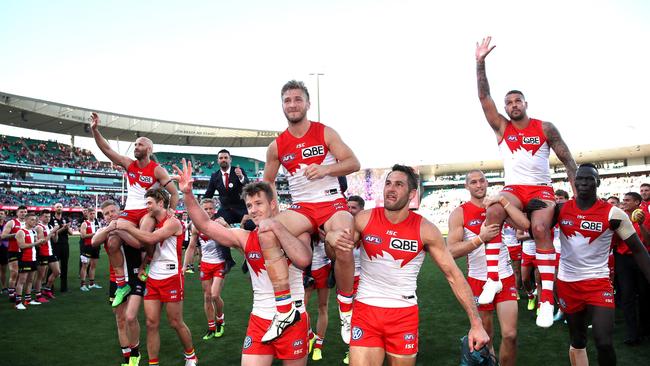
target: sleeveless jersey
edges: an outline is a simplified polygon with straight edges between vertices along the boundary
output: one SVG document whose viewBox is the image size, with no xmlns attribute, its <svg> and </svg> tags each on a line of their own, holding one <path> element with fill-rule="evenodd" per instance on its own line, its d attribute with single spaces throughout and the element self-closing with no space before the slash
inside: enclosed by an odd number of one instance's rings
<svg viewBox="0 0 650 366">
<path fill-rule="evenodd" d="M 46 242 L 40 245 L 38 251 L 38 255 L 45 257 L 52 256 L 53 254 L 52 246 L 51 244 L 51 240 L 47 240 Z M 47 237 L 52 231 L 53 227 L 48 224 L 39 223 L 38 226 L 42 228 L 44 236 L 45 237 Z"/>
<path fill-rule="evenodd" d="M 560 253 L 561 251 L 560 228 L 558 224 L 557 223 L 553 229 L 553 245 L 555 249 L 556 253 Z"/>
<path fill-rule="evenodd" d="M 302 202 L 308 203 L 333 201 L 343 197 L 337 177 L 328 176 L 315 180 L 308 180 L 304 175 L 303 169 L 311 164 L 328 165 L 334 164 L 338 161 L 330 152 L 325 142 L 324 132 L 326 128 L 322 123 L 312 121 L 306 134 L 302 137 L 298 138 L 292 135 L 288 129 L 276 138 L 279 159 L 281 164 L 289 172 L 288 183 L 293 203 Z"/>
<path fill-rule="evenodd" d="M 13 226 L 10 232 L 10 234 L 15 234 L 19 231 L 24 227 L 24 223 L 22 223 L 17 219 L 12 219 L 13 223 Z M 14 238 L 9 239 L 9 243 L 8 250 L 10 252 L 20 252 L 21 250 L 19 247 L 14 235 Z"/>
<path fill-rule="evenodd" d="M 502 235 L 502 243 L 508 247 L 516 247 L 520 245 L 519 241 L 517 240 L 516 233 L 516 229 L 509 225 L 505 223 L 504 223 L 501 235 Z"/>
<path fill-rule="evenodd" d="M 499 148 L 504 165 L 505 181 L 505 185 L 529 185 L 550 184 L 551 180 L 549 168 L 549 161 L 550 149 L 543 131 L 541 120 L 531 119 L 528 125 L 525 129 L 518 129 L 510 122 L 507 123 L 503 138 L 499 144 Z"/>
<path fill-rule="evenodd" d="M 264 260 L 259 242 L 257 229 L 249 233 L 249 235 L 244 249 L 244 253 L 249 270 L 253 291 L 253 307 L 252 314 L 267 320 L 272 320 L 276 312 L 275 296 L 272 284 L 266 270 Z M 303 304 L 304 297 L 303 276 L 303 272 L 292 264 L 287 260 L 289 263 L 289 282 L 292 300 L 297 308 L 301 313 L 305 312 Z"/>
<path fill-rule="evenodd" d="M 21 251 L 21 255 L 20 259 L 24 262 L 31 262 L 36 261 L 37 257 L 37 250 L 34 246 L 29 248 L 23 249 Z M 28 230 L 25 228 L 19 229 L 24 232 L 25 236 L 25 244 L 34 244 L 37 240 L 37 235 L 34 229 Z"/>
<path fill-rule="evenodd" d="M 138 167 L 137 161 L 133 161 L 128 167 L 126 172 L 128 181 L 128 187 L 127 198 L 124 210 L 131 210 L 146 209 L 146 200 L 144 196 L 147 190 L 151 188 L 155 188 L 159 186 L 159 184 L 155 176 L 154 171 L 158 164 L 153 161 L 143 168 Z"/>
<path fill-rule="evenodd" d="M 86 235 L 95 233 L 97 229 L 97 228 L 94 221 L 92 222 L 91 222 L 87 220 L 83 222 L 86 224 L 86 231 L 85 233 Z M 88 237 L 84 239 L 84 245 L 87 246 L 92 246 L 92 237 Z"/>
<path fill-rule="evenodd" d="M 182 234 L 177 236 L 173 235 L 167 238 L 163 241 L 157 244 L 150 266 L 149 277 L 158 280 L 162 280 L 181 273 L 181 260 L 183 236 Z M 167 217 L 156 225 L 156 229 L 160 229 L 168 219 L 177 220 L 176 218 L 171 217 Z"/>
<path fill-rule="evenodd" d="M 389 308 L 409 307 L 417 304 L 416 292 L 418 275 L 425 256 L 424 246 L 420 236 L 420 225 L 423 217 L 411 211 L 405 220 L 396 224 L 391 223 L 385 216 L 383 206 L 372 209 L 370 219 L 366 227 L 361 234 L 361 271 L 359 285 L 356 299 L 368 305 Z"/>
<path fill-rule="evenodd" d="M 615 208 L 606 202 L 599 200 L 590 208 L 584 211 L 578 208 L 575 200 L 568 200 L 559 211 L 558 221 L 560 226 L 560 237 L 562 248 L 559 265 L 558 278 L 563 281 L 573 282 L 587 279 L 604 278 L 609 278 L 608 260 L 614 231 L 610 227 L 610 219 Z"/>
<path fill-rule="evenodd" d="M 313 251 L 311 269 L 316 270 L 325 266 L 331 262 L 327 256 L 325 250 L 325 243 L 319 239 L 315 240 L 312 240 L 313 247 Z"/>
<path fill-rule="evenodd" d="M 202 233 L 198 232 L 198 240 L 201 250 L 201 261 L 206 263 L 215 264 L 221 263 L 225 261 L 223 257 L 222 252 L 219 247 L 219 244 L 215 241 Z"/>
<path fill-rule="evenodd" d="M 463 208 L 463 227 L 464 231 L 463 238 L 464 241 L 471 240 L 479 234 L 481 226 L 485 220 L 486 214 L 486 209 L 477 206 L 470 202 L 467 202 L 460 206 Z M 467 255 L 467 260 L 468 272 L 467 276 L 478 280 L 487 281 L 487 259 L 485 245 L 481 245 Z M 509 263 L 509 252 L 506 245 L 500 245 L 498 256 L 498 266 L 499 278 L 502 279 L 509 277 L 514 273 Z M 494 260 L 494 257 L 489 260 Z"/>
</svg>

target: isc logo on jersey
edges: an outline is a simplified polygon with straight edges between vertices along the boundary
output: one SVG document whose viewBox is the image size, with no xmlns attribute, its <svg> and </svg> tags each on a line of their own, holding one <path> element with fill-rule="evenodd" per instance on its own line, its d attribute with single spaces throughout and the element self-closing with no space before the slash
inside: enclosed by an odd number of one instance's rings
<svg viewBox="0 0 650 366">
<path fill-rule="evenodd" d="M 602 222 L 598 222 L 583 220 L 580 224 L 580 228 L 583 230 L 597 232 L 602 232 L 603 227 L 603 223 Z"/>
<path fill-rule="evenodd" d="M 153 183 L 153 181 L 152 177 L 148 176 L 140 176 L 139 179 L 142 182 L 148 184 Z"/>
<path fill-rule="evenodd" d="M 322 145 L 316 145 L 318 146 L 314 146 L 303 148 L 301 151 L 301 155 L 303 159 L 311 158 L 312 157 L 321 156 L 325 154 L 324 151 L 324 146 Z"/>
<path fill-rule="evenodd" d="M 403 251 L 414 253 L 418 251 L 418 241 L 416 240 L 405 239 L 395 238 L 391 238 L 390 245 L 389 243 L 390 248 Z"/>
<path fill-rule="evenodd" d="M 538 145 L 540 144 L 540 140 L 539 136 L 526 136 L 522 138 L 522 143 L 528 145 Z"/>
</svg>

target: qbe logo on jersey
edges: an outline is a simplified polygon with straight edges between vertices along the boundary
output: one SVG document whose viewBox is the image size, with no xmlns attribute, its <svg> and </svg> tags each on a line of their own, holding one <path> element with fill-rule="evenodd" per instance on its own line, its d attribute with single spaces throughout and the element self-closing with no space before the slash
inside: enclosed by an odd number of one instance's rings
<svg viewBox="0 0 650 366">
<path fill-rule="evenodd" d="M 403 251 L 414 253 L 418 251 L 418 242 L 419 241 L 415 240 L 396 238 L 391 238 L 390 244 L 390 248 Z"/>
<path fill-rule="evenodd" d="M 312 157 L 321 156 L 325 155 L 324 150 L 324 146 L 322 145 L 316 145 L 318 146 L 314 146 L 303 148 L 301 151 L 301 155 L 303 159 L 311 158 Z"/>
<path fill-rule="evenodd" d="M 583 230 L 597 232 L 602 232 L 603 227 L 603 223 L 599 222 L 583 220 L 580 224 L 580 228 Z"/>
<path fill-rule="evenodd" d="M 152 177 L 148 176 L 141 176 L 140 175 L 139 180 L 144 183 L 149 184 L 153 183 L 153 181 Z"/>
<path fill-rule="evenodd" d="M 531 145 L 540 145 L 540 137 L 538 136 L 524 136 L 522 139 L 522 143 L 524 144 Z"/>
</svg>

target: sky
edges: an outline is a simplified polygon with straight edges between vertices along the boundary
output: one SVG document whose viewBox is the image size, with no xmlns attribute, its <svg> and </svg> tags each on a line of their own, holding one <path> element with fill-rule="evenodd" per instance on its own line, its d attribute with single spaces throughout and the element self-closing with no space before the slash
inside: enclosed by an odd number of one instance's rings
<svg viewBox="0 0 650 366">
<path fill-rule="evenodd" d="M 523 90 L 529 103 L 528 116 L 555 123 L 573 152 L 648 143 L 650 131 L 647 114 L 650 49 L 650 2 L 641 0 L 592 1 L 383 1 L 379 0 L 261 1 L 4 1 L 0 15 L 0 35 L 3 45 L 0 73 L 0 91 L 55 102 L 124 114 L 207 125 L 279 130 L 288 126 L 281 109 L 280 88 L 289 79 L 305 80 L 313 99 L 309 119 L 317 120 L 316 79 L 309 73 L 321 73 L 319 85 L 321 121 L 335 129 L 356 154 L 363 168 L 386 167 L 398 162 L 415 165 L 499 159 L 494 137 L 483 116 L 477 96 L 474 53 L 477 41 L 490 34 L 496 47 L 486 60 L 488 78 L 497 107 L 502 108 L 504 94 L 511 89 Z M 264 159 L 266 148 L 232 149 L 232 153 Z M 77 137 L 76 145 L 92 149 L 100 159 L 105 159 L 90 139 Z M 26 135 L 27 131 L 1 126 L 4 134 Z M 69 137 L 40 133 L 36 136 L 69 142 Z M 205 152 L 204 148 L 182 147 L 175 150 Z M 128 143 L 115 147 L 128 154 Z M 160 152 L 171 148 L 158 145 Z"/>
</svg>

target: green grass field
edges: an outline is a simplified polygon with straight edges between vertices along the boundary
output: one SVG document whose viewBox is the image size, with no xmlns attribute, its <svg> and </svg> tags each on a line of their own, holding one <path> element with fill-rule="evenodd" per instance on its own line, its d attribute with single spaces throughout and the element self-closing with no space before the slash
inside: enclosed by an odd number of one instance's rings
<svg viewBox="0 0 650 366">
<path fill-rule="evenodd" d="M 77 270 L 78 238 L 71 238 L 70 291 L 50 303 L 18 312 L 5 300 L 5 305 L 0 307 L 0 365 L 24 366 L 119 365 L 121 360 L 114 318 L 107 300 L 108 277 L 106 254 L 102 253 L 96 279 L 105 288 L 85 293 L 78 290 Z M 225 302 L 226 328 L 223 338 L 204 341 L 200 339 L 207 327 L 202 305 L 202 295 L 197 273 L 186 277 L 185 320 L 192 332 L 196 350 L 201 365 L 239 365 L 241 348 L 252 303 L 251 283 L 237 265 L 228 276 L 222 296 Z M 459 339 L 468 329 L 467 319 L 440 272 L 428 259 L 419 276 L 420 334 L 418 365 L 459 365 Z M 557 324 L 545 331 L 534 326 L 534 314 L 525 310 L 525 303 L 520 301 L 518 361 L 519 365 L 568 365 L 568 331 L 565 324 Z M 334 295 L 330 295 L 330 323 L 323 351 L 324 359 L 318 362 L 310 361 L 313 365 L 341 365 L 345 349 L 339 335 L 338 317 Z M 644 365 L 650 357 L 650 348 L 647 340 L 640 346 L 631 348 L 623 344 L 622 313 L 617 315 L 615 345 L 620 365 Z M 163 320 L 161 328 L 161 365 L 182 365 L 182 349 L 175 335 Z M 141 316 L 143 358 L 141 364 L 146 366 L 145 328 L 143 315 Z M 595 348 L 590 338 L 589 355 L 592 364 L 596 364 Z M 309 310 L 315 315 L 315 294 Z M 233 251 L 239 266 L 242 262 L 242 256 Z M 459 261 L 459 266 L 464 269 L 465 263 Z"/>
</svg>

